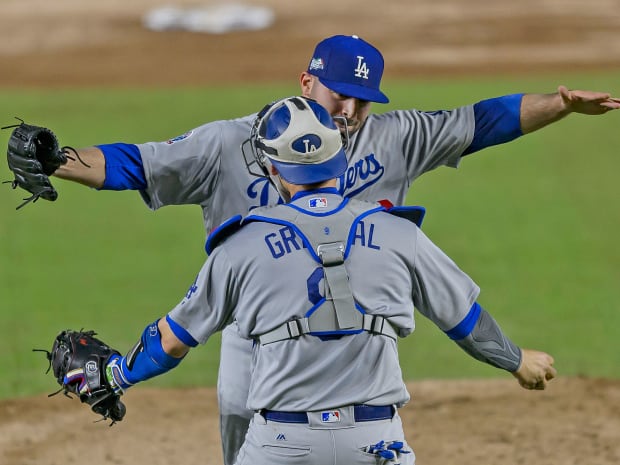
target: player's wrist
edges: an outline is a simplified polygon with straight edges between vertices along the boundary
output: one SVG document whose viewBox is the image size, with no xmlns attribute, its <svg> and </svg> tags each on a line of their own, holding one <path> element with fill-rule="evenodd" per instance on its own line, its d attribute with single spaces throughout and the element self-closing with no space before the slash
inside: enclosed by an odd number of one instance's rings
<svg viewBox="0 0 620 465">
<path fill-rule="evenodd" d="M 132 386 L 123 375 L 122 364 L 123 357 L 117 354 L 112 356 L 111 356 L 106 365 L 105 373 L 106 379 L 109 385 L 116 394 L 120 395 L 124 394 L 125 390 Z"/>
</svg>

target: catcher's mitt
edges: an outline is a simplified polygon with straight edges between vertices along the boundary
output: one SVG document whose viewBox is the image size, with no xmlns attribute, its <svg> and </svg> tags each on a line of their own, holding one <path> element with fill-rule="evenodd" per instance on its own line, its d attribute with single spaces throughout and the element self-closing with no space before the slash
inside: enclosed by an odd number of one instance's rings
<svg viewBox="0 0 620 465">
<path fill-rule="evenodd" d="M 60 148 L 57 138 L 52 131 L 46 128 L 27 124 L 20 120 L 22 124 L 7 126 L 1 129 L 15 128 L 9 138 L 7 156 L 9 169 L 14 173 L 14 179 L 11 184 L 14 189 L 18 186 L 33 194 L 16 208 L 18 209 L 30 202 L 34 202 L 40 198 L 52 201 L 56 200 L 58 195 L 49 178 L 59 167 L 67 162 L 66 147 Z"/>
<path fill-rule="evenodd" d="M 62 388 L 52 395 L 62 392 L 69 397 L 73 394 L 77 395 L 82 402 L 88 404 L 95 413 L 102 415 L 104 419 L 111 419 L 112 424 L 123 419 L 126 409 L 120 398 L 121 392 L 114 390 L 106 378 L 106 366 L 111 356 L 120 354 L 95 337 L 95 331 L 81 331 L 65 330 L 58 334 L 54 342 L 51 352 L 45 351 L 54 375 Z"/>
</svg>

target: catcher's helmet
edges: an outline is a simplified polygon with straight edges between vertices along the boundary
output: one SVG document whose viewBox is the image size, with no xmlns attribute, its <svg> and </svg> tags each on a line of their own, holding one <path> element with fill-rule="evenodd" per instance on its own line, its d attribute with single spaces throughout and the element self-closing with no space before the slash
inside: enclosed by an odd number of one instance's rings
<svg viewBox="0 0 620 465">
<path fill-rule="evenodd" d="M 347 169 L 347 160 L 344 152 L 341 134 L 327 110 L 315 101 L 301 97 L 287 97 L 268 106 L 258 114 L 250 140 L 255 160 L 261 168 L 264 175 L 268 175 L 267 160 L 276 167 L 281 177 L 292 184 L 305 185 L 318 183 L 340 176 Z"/>
</svg>

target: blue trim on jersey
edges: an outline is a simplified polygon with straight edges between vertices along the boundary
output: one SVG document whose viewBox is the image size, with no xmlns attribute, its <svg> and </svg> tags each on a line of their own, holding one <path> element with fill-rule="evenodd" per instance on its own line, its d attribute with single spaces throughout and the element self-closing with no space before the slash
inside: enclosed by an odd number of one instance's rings
<svg viewBox="0 0 620 465">
<path fill-rule="evenodd" d="M 243 218 L 242 215 L 235 215 L 225 221 L 220 225 L 213 229 L 207 238 L 205 245 L 206 254 L 211 254 L 214 249 L 222 240 L 235 232 L 241 227 Z"/>
<path fill-rule="evenodd" d="M 142 159 L 138 148 L 135 144 L 116 143 L 112 144 L 97 145 L 97 147 L 102 151 L 105 158 L 105 179 L 101 190 L 146 190 L 147 184 Z"/>
<path fill-rule="evenodd" d="M 470 334 L 477 322 L 481 314 L 482 308 L 477 302 L 474 302 L 468 313 L 462 321 L 453 328 L 445 332 L 448 337 L 453 340 L 459 340 L 464 338 Z"/>
<path fill-rule="evenodd" d="M 357 189 L 349 191 L 345 193 L 344 191 L 347 186 L 343 179 L 346 175 L 346 173 L 340 176 L 341 181 L 342 179 L 341 186 L 342 190 L 340 193 L 343 197 L 348 198 L 354 197 L 360 193 L 367 189 L 376 183 L 381 180 L 382 175 L 373 179 L 372 181 L 364 184 Z M 352 168 L 348 168 L 348 170 L 350 169 Z"/>
<path fill-rule="evenodd" d="M 173 320 L 171 319 L 169 315 L 166 315 L 166 320 L 171 330 L 176 337 L 182 342 L 186 345 L 190 347 L 195 347 L 199 344 L 190 334 L 190 333 Z"/>
<path fill-rule="evenodd" d="M 463 152 L 463 156 L 491 146 L 509 142 L 523 135 L 521 128 L 520 117 L 520 113 L 521 101 L 524 94 L 515 94 L 484 100 L 474 104 L 475 128 L 473 140 L 469 147 Z"/>
<path fill-rule="evenodd" d="M 156 322 L 147 326 L 143 332 L 141 339 L 142 348 L 135 358 L 131 370 L 128 369 L 126 357 L 122 357 L 121 368 L 124 377 L 132 384 L 149 379 L 162 374 L 177 366 L 181 362 L 182 358 L 176 358 L 169 355 L 164 351 L 161 341 L 161 335 Z"/>
<path fill-rule="evenodd" d="M 319 188 L 311 190 L 299 191 L 292 197 L 291 201 L 296 200 L 305 196 L 312 195 L 319 193 L 326 193 L 340 195 L 338 190 L 334 187 L 326 187 L 322 188 Z"/>
</svg>

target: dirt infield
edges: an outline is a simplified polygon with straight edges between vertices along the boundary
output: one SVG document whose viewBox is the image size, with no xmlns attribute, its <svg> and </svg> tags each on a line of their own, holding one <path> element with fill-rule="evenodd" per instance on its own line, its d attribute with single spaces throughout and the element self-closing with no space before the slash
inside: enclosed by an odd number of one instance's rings
<svg viewBox="0 0 620 465">
<path fill-rule="evenodd" d="M 145 30 L 140 23 L 143 12 L 158 4 L 153 0 L 108 0 L 94 4 L 80 0 L 3 0 L 0 9 L 0 87 L 62 87 L 116 85 L 202 85 L 251 81 L 294 80 L 306 65 L 313 46 L 318 38 L 337 33 L 357 33 L 379 46 L 386 57 L 386 77 L 454 76 L 487 72 L 524 73 L 552 70 L 594 70 L 620 66 L 620 7 L 617 0 L 509 0 L 384 0 L 352 0 L 300 2 L 281 0 L 246 2 L 274 7 L 276 22 L 269 30 L 219 35 L 196 34 L 179 31 L 160 33 Z M 420 465 L 488 465 L 617 465 L 620 461 L 620 380 L 565 378 L 560 375 L 547 392 L 523 391 L 509 375 L 499 380 L 469 381 L 421 381 L 410 383 L 413 400 L 402 412 L 408 439 L 416 450 Z M 124 421 L 110 429 L 102 423 L 93 423 L 93 414 L 77 402 L 58 396 L 0 401 L 0 463 L 4 465 L 57 465 L 81 461 L 91 464 L 150 465 L 185 463 L 221 464 L 215 391 L 211 389 L 159 390 L 143 386 L 130 391 L 126 397 L 129 413 Z M 178 1 L 188 6 L 196 1 Z"/>
<path fill-rule="evenodd" d="M 478 381 L 419 381 L 409 385 L 414 400 L 401 411 L 408 439 L 414 448 L 420 465 L 471 465 L 492 464 L 515 465 L 617 465 L 620 461 L 620 381 L 568 378 L 558 378 L 546 392 L 524 391 L 509 375 L 505 379 Z M 193 463 L 208 465 L 221 463 L 215 389 L 159 390 L 141 386 L 127 393 L 125 400 L 129 410 L 126 419 L 111 428 L 102 422 L 93 423 L 94 415 L 77 401 L 59 395 L 50 399 L 44 396 L 0 402 L 0 462 L 5 465 L 58 465 L 85 461 L 92 464 L 137 465 L 163 465 Z"/>
</svg>

